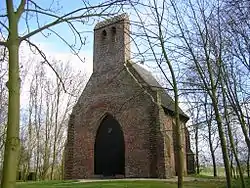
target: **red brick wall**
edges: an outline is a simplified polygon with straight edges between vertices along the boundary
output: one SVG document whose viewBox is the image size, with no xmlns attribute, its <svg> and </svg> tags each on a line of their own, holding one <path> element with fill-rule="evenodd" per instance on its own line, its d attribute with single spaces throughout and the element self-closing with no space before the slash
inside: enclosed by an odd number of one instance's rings
<svg viewBox="0 0 250 188">
<path fill-rule="evenodd" d="M 68 138 L 65 153 L 65 179 L 72 179 L 91 178 L 95 177 L 94 172 L 94 147 L 96 132 L 102 120 L 107 113 L 112 114 L 120 124 L 124 134 L 125 144 L 125 177 L 155 177 L 164 178 L 174 175 L 173 139 L 170 132 L 166 133 L 164 129 L 172 129 L 171 117 L 165 116 L 163 109 L 159 108 L 156 102 L 157 96 L 155 91 L 151 91 L 147 89 L 148 93 L 144 93 L 146 89 L 141 87 L 137 82 L 144 83 L 134 69 L 130 72 L 135 76 L 137 81 L 134 80 L 126 69 L 123 64 L 129 59 L 130 55 L 129 37 L 126 32 L 129 28 L 128 20 L 117 22 L 111 24 L 105 22 L 107 25 L 97 27 L 95 31 L 94 60 L 94 71 L 82 94 L 72 112 L 69 123 L 68 134 Z M 102 32 L 104 28 L 107 31 L 106 42 L 102 40 Z M 111 32 L 113 26 L 117 27 L 115 41 Z"/>
<path fill-rule="evenodd" d="M 94 176 L 94 145 L 96 132 L 103 118 L 107 112 L 113 115 L 120 124 L 124 132 L 125 146 L 125 169 L 126 177 L 150 177 L 152 173 L 150 169 L 152 154 L 151 156 L 150 141 L 150 133 L 151 129 L 154 125 L 155 119 L 155 105 L 151 100 L 132 79 L 125 70 L 117 78 L 120 83 L 118 84 L 111 83 L 108 85 L 104 84 L 105 88 L 96 87 L 93 80 L 92 81 L 93 86 L 87 86 L 85 91 L 83 93 L 83 97 L 81 97 L 73 111 L 74 119 L 69 122 L 73 123 L 73 129 L 70 123 L 69 125 L 68 142 L 66 150 L 65 174 L 65 178 L 69 179 L 82 178 L 90 178 Z M 87 96 L 88 90 L 91 90 L 91 95 Z M 100 93 L 100 89 L 102 89 L 101 95 Z M 127 74 L 125 77 L 124 73 Z M 118 82 L 117 80 L 113 82 Z"/>
</svg>

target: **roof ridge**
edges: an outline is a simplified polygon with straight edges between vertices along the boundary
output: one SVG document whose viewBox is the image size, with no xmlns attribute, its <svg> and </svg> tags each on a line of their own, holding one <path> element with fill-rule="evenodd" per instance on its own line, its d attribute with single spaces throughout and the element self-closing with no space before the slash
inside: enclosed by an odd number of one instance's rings
<svg viewBox="0 0 250 188">
<path fill-rule="evenodd" d="M 130 62 L 132 68 L 137 72 L 144 82 L 152 88 L 152 87 L 157 88 L 154 90 L 158 92 L 160 88 L 161 92 L 162 90 L 161 95 L 161 102 L 163 107 L 173 112 L 174 112 L 175 107 L 174 106 L 174 100 L 167 92 L 162 86 L 156 79 L 153 75 L 152 72 L 139 65 L 140 64 Z M 188 115 L 185 114 L 179 106 L 179 111 L 180 115 L 181 115 L 187 119 L 189 119 Z M 146 71 L 146 75 L 145 73 Z M 158 91 L 156 90 L 158 89 Z"/>
</svg>

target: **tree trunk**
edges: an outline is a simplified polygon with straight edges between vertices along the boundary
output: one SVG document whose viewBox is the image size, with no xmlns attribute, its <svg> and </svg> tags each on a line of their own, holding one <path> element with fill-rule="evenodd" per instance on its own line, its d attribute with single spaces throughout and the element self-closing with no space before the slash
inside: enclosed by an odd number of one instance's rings
<svg viewBox="0 0 250 188">
<path fill-rule="evenodd" d="M 226 174 L 227 184 L 228 188 L 231 188 L 232 186 L 232 180 L 230 170 L 231 172 L 230 167 L 229 158 L 228 156 L 226 143 L 225 136 L 223 130 L 222 120 L 219 111 L 215 91 L 212 91 L 212 95 L 211 100 L 212 98 L 213 107 L 217 123 L 218 129 L 220 140 L 220 141 L 222 152 L 224 164 Z"/>
<path fill-rule="evenodd" d="M 182 188 L 184 187 L 183 183 L 184 171 L 184 155 L 183 151 L 182 136 L 182 129 L 179 116 L 178 107 L 178 94 L 175 94 L 175 112 L 176 130 L 177 130 L 176 133 L 177 153 L 178 171 L 178 188 Z"/>
<path fill-rule="evenodd" d="M 217 169 L 216 162 L 215 158 L 214 151 L 211 152 L 213 167 L 213 176 L 216 177 L 217 177 Z"/>
<path fill-rule="evenodd" d="M 196 155 L 196 173 L 199 174 L 200 172 L 199 159 L 199 155 L 198 140 L 198 132 L 199 128 L 198 130 L 198 125 L 196 125 L 195 130 L 195 141 Z"/>
<path fill-rule="evenodd" d="M 46 175 L 49 168 L 49 151 L 50 153 L 49 146 L 49 139 L 50 135 L 49 137 L 50 130 L 49 126 L 50 122 L 49 121 L 50 111 L 50 107 L 49 102 L 48 95 L 47 93 L 46 100 L 46 112 L 45 129 L 45 141 L 43 161 L 43 165 L 41 177 L 43 181 L 44 180 L 46 179 Z"/>
<path fill-rule="evenodd" d="M 178 178 L 178 188 L 182 188 L 184 187 L 183 183 L 184 173 L 184 158 L 183 145 L 182 140 L 183 142 L 182 135 L 182 128 L 179 115 L 179 102 L 178 89 L 177 82 L 173 68 L 171 63 L 169 59 L 168 58 L 167 53 L 165 50 L 163 37 L 161 32 L 161 28 L 159 24 L 159 32 L 162 51 L 167 64 L 171 74 L 172 79 L 172 83 L 174 92 L 175 108 L 174 115 L 175 113 L 176 133 L 176 140 L 177 156 L 178 170 L 177 168 Z"/>
<path fill-rule="evenodd" d="M 30 96 L 29 103 L 29 116 L 28 131 L 28 141 L 29 139 L 28 148 L 28 153 L 27 170 L 25 174 L 26 180 L 28 176 L 29 175 L 31 162 L 32 154 L 32 141 L 33 143 L 32 138 L 32 116 L 33 100 L 33 96 L 32 96 L 33 94 L 30 88 L 30 94 L 29 98 Z"/>
<path fill-rule="evenodd" d="M 248 150 L 248 154 L 247 165 L 247 175 L 249 179 L 250 176 L 250 152 Z"/>
<path fill-rule="evenodd" d="M 217 169 L 215 156 L 213 147 L 212 136 L 212 122 L 211 124 L 212 118 L 212 113 L 209 115 L 211 115 L 210 119 L 208 115 L 207 100 L 207 94 L 205 97 L 204 109 L 205 108 L 206 119 L 208 127 L 208 136 L 209 148 L 211 155 L 213 167 L 213 176 L 216 177 L 217 177 Z"/>
<path fill-rule="evenodd" d="M 9 54 L 9 80 L 7 85 L 9 90 L 8 109 L 8 113 L 7 134 L 4 155 L 3 171 L 2 175 L 1 186 L 3 188 L 13 188 L 15 187 L 18 158 L 20 141 L 19 136 L 20 106 L 20 89 L 19 66 L 19 42 L 17 32 L 17 22 L 12 20 L 13 21 L 9 23 L 11 32 L 9 36 L 8 42 L 7 46 Z"/>
<path fill-rule="evenodd" d="M 208 122 L 208 132 L 209 136 L 208 134 L 209 138 L 209 147 L 211 155 L 213 166 L 213 176 L 216 177 L 217 177 L 217 169 L 215 156 L 213 146 L 212 139 L 211 126 L 211 122 Z"/>
<path fill-rule="evenodd" d="M 56 107 L 55 121 L 54 136 L 53 150 L 53 154 L 52 154 L 53 156 L 51 168 L 51 181 L 53 178 L 53 176 L 55 164 L 56 156 L 57 156 L 56 151 L 58 132 L 58 115 L 59 111 L 60 95 L 60 83 L 58 80 L 57 85 L 57 92 Z"/>
<path fill-rule="evenodd" d="M 61 177 L 60 175 L 62 181 L 64 178 L 63 179 L 64 176 L 65 171 L 64 173 L 65 170 L 64 168 L 65 166 L 65 146 L 67 145 L 64 144 L 63 152 L 61 164 Z"/>
<path fill-rule="evenodd" d="M 230 123 L 228 118 L 229 116 L 227 109 L 227 103 L 225 93 L 226 92 L 224 88 L 222 86 L 223 102 L 224 110 L 224 114 L 227 126 L 228 131 L 228 135 L 229 141 L 231 148 L 231 150 L 234 156 L 236 161 L 240 176 L 241 183 L 241 187 L 244 188 L 245 188 L 245 184 L 244 179 L 243 172 L 241 168 L 240 162 L 238 158 L 237 152 L 235 146 L 235 144 L 231 128 Z M 233 155 L 232 157 L 231 165 L 233 168 Z M 235 168 L 235 172 L 234 174 L 236 177 L 237 169 L 237 168 Z M 232 167 L 232 171 L 233 173 L 233 169 Z"/>
<path fill-rule="evenodd" d="M 248 147 L 248 151 L 250 152 L 250 141 L 249 132 L 247 129 L 247 123 L 245 119 L 245 115 L 243 112 L 241 104 L 240 104 L 238 95 L 237 90 L 237 82 L 234 76 L 233 79 L 233 86 L 229 80 L 230 80 L 228 76 L 227 70 L 224 67 L 224 82 L 227 88 L 227 97 L 230 103 L 232 108 L 234 111 L 240 123 L 241 128 L 245 139 L 245 141 Z"/>
<path fill-rule="evenodd" d="M 174 110 L 174 114 L 176 126 L 176 140 L 177 156 L 178 170 L 177 168 L 178 178 L 178 188 L 182 188 L 184 187 L 183 183 L 184 173 L 184 152 L 182 135 L 184 136 L 182 126 L 180 121 L 179 112 L 179 104 L 178 87 L 174 69 L 173 68 L 172 64 L 168 56 L 165 46 L 165 40 L 162 32 L 162 28 L 160 15 L 158 11 L 157 6 L 156 0 L 154 0 L 154 4 L 157 18 L 157 23 L 159 35 L 160 46 L 162 53 L 170 72 L 172 80 L 172 85 L 174 93 L 174 102 L 175 100 L 174 106 L 175 106 Z"/>
<path fill-rule="evenodd" d="M 40 142 L 41 138 L 40 133 L 41 129 L 40 131 L 39 113 L 38 106 L 39 106 L 38 99 L 38 90 L 40 82 L 39 84 L 38 81 L 38 75 L 35 75 L 35 91 L 34 108 L 34 116 L 36 135 L 36 144 L 37 142 L 36 149 L 36 167 L 35 171 L 36 179 L 40 179 L 40 172 L 39 174 L 40 168 L 40 155 L 41 151 L 40 150 L 41 146 Z"/>
<path fill-rule="evenodd" d="M 247 167 L 247 176 L 250 177 L 250 151 L 248 148 L 248 152 Z M 250 117 L 248 113 L 248 111 L 245 107 L 246 111 L 245 109 L 246 113 L 248 126 L 248 133 L 250 139 Z"/>
<path fill-rule="evenodd" d="M 231 170 L 230 169 L 229 157 L 228 157 L 226 141 L 223 129 L 223 126 L 221 117 L 219 109 L 217 91 L 217 86 L 218 86 L 215 82 L 214 78 L 213 69 L 210 63 L 211 63 L 208 59 L 206 62 L 209 75 L 211 88 L 211 92 L 209 92 L 209 96 L 210 95 L 214 111 L 215 117 L 217 124 L 220 141 L 222 152 L 222 153 L 224 164 L 226 175 L 227 184 L 227 188 L 231 188 L 232 186 L 232 179 L 230 173 Z M 220 59 L 216 61 L 218 67 L 221 68 L 221 59 Z M 206 57 L 208 57 L 208 54 L 206 54 Z M 207 86 L 208 92 L 209 90 L 209 88 Z"/>
</svg>

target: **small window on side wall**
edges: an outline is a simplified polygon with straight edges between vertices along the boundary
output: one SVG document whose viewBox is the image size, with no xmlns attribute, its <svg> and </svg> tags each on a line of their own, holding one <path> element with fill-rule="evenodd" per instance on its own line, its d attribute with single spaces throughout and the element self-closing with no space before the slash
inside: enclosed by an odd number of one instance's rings
<svg viewBox="0 0 250 188">
<path fill-rule="evenodd" d="M 102 39 L 105 39 L 107 35 L 107 34 L 106 30 L 103 30 L 102 33 Z"/>
<path fill-rule="evenodd" d="M 112 34 L 113 37 L 116 33 L 116 28 L 114 27 L 111 28 Z"/>
<path fill-rule="evenodd" d="M 112 27 L 111 29 L 112 39 L 113 42 L 116 42 L 116 27 Z"/>
</svg>

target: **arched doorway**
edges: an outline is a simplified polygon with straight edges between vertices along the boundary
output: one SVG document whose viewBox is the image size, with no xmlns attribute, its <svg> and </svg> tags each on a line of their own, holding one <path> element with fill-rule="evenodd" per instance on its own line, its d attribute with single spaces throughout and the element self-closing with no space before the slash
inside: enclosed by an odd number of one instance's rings
<svg viewBox="0 0 250 188">
<path fill-rule="evenodd" d="M 94 153 L 94 170 L 95 174 L 106 176 L 125 175 L 125 146 L 123 132 L 120 125 L 116 119 L 112 116 L 111 115 L 107 115 L 102 121 L 97 131 L 95 140 Z"/>
</svg>

